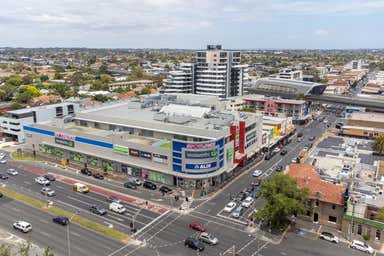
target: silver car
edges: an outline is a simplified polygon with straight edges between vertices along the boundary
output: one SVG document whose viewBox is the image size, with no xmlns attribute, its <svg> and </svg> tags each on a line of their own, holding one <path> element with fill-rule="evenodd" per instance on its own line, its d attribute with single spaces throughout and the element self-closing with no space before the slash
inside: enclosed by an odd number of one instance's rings
<svg viewBox="0 0 384 256">
<path fill-rule="evenodd" d="M 50 197 L 55 196 L 55 191 L 52 189 L 48 187 L 43 187 L 41 190 L 41 192 L 42 194 Z"/>
<path fill-rule="evenodd" d="M 236 218 L 240 218 L 241 214 L 243 213 L 244 209 L 242 206 L 237 207 L 234 211 L 233 210 L 232 217 Z"/>
<path fill-rule="evenodd" d="M 14 169 L 8 169 L 7 172 L 7 174 L 14 176 L 18 175 L 18 171 Z"/>
<path fill-rule="evenodd" d="M 201 241 L 208 244 L 212 245 L 216 245 L 218 243 L 218 239 L 211 234 L 207 233 L 208 232 L 204 232 L 200 234 L 199 239 Z"/>
</svg>

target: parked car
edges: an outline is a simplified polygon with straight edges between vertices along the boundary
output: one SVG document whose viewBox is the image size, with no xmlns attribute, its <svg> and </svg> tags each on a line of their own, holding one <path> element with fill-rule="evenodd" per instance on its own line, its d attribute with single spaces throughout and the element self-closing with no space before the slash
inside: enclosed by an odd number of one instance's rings
<svg viewBox="0 0 384 256">
<path fill-rule="evenodd" d="M 44 175 L 42 176 L 51 182 L 56 180 L 54 176 L 50 174 L 46 174 Z"/>
<path fill-rule="evenodd" d="M 1 173 L 0 174 L 0 179 L 5 180 L 9 178 L 9 176 L 5 174 Z"/>
<path fill-rule="evenodd" d="M 338 237 L 337 237 L 331 233 L 329 232 L 322 232 L 319 237 L 321 239 L 322 239 L 332 242 L 337 243 L 339 242 Z"/>
<path fill-rule="evenodd" d="M 120 199 L 115 196 L 110 196 L 107 198 L 107 202 L 112 203 L 121 203 L 121 199 Z"/>
<path fill-rule="evenodd" d="M 204 232 L 207 230 L 206 226 L 203 226 L 205 225 L 199 222 L 195 221 L 191 223 L 190 222 L 189 227 L 197 231 Z"/>
<path fill-rule="evenodd" d="M 216 245 L 218 242 L 218 238 L 214 237 L 213 235 L 206 232 L 204 232 L 200 234 L 199 239 L 201 241 L 210 245 Z"/>
<path fill-rule="evenodd" d="M 7 172 L 7 174 L 14 176 L 18 175 L 18 171 L 14 169 L 8 169 Z"/>
<path fill-rule="evenodd" d="M 311 136 L 307 139 L 310 141 L 314 141 L 316 137 L 315 136 Z"/>
<path fill-rule="evenodd" d="M 260 179 L 256 179 L 250 184 L 254 186 L 259 186 L 261 182 L 261 180 Z"/>
<path fill-rule="evenodd" d="M 137 188 L 136 184 L 130 181 L 124 183 L 124 187 L 132 189 L 137 189 Z"/>
<path fill-rule="evenodd" d="M 312 148 L 313 147 L 313 143 L 309 143 L 307 144 L 306 145 L 307 148 Z"/>
<path fill-rule="evenodd" d="M 240 192 L 239 193 L 236 198 L 237 200 L 242 201 L 247 197 L 247 194 L 242 191 Z"/>
<path fill-rule="evenodd" d="M 48 187 L 43 187 L 40 192 L 42 192 L 40 193 L 49 197 L 55 196 L 56 195 L 54 190 Z"/>
<path fill-rule="evenodd" d="M 291 162 L 294 163 L 298 163 L 298 159 L 299 158 L 295 157 L 293 158 L 292 158 Z"/>
<path fill-rule="evenodd" d="M 156 190 L 157 187 L 156 184 L 153 183 L 149 181 L 145 181 L 143 184 L 143 187 L 151 190 Z"/>
<path fill-rule="evenodd" d="M 95 214 L 100 215 L 104 215 L 108 212 L 107 211 L 103 206 L 99 205 L 93 205 L 90 207 L 90 211 Z"/>
<path fill-rule="evenodd" d="M 167 194 L 172 192 L 172 189 L 165 186 L 161 186 L 159 190 L 161 192 Z"/>
<path fill-rule="evenodd" d="M 366 243 L 361 241 L 355 240 L 353 240 L 352 245 L 351 243 L 350 247 L 367 253 L 372 254 L 374 253 L 374 249 Z"/>
<path fill-rule="evenodd" d="M 254 201 L 254 199 L 252 197 L 248 196 L 242 203 L 241 205 L 244 207 L 249 208 Z"/>
<path fill-rule="evenodd" d="M 280 155 L 285 155 L 289 152 L 285 149 L 284 149 L 280 151 Z"/>
<path fill-rule="evenodd" d="M 236 206 L 236 202 L 232 201 L 230 202 L 225 206 L 224 211 L 225 212 L 229 213 L 233 211 Z"/>
<path fill-rule="evenodd" d="M 44 176 L 40 176 L 35 178 L 35 182 L 41 185 L 46 186 L 50 184 L 50 181 L 43 177 Z"/>
<path fill-rule="evenodd" d="M 253 192 L 254 188 L 255 187 L 251 185 L 247 187 L 244 191 L 245 193 L 249 194 Z"/>
<path fill-rule="evenodd" d="M 281 172 L 283 170 L 283 166 L 282 165 L 278 165 L 275 170 L 277 172 Z"/>
<path fill-rule="evenodd" d="M 141 186 L 142 184 L 141 180 L 138 178 L 133 177 L 128 180 L 130 181 L 136 185 L 137 186 Z"/>
<path fill-rule="evenodd" d="M 24 233 L 27 233 L 31 231 L 32 229 L 32 225 L 29 223 L 25 221 L 18 221 L 14 223 L 13 224 L 13 228 L 21 231 Z"/>
<path fill-rule="evenodd" d="M 92 176 L 92 172 L 87 168 L 83 168 L 83 170 L 82 168 L 80 172 L 85 175 L 90 176 Z"/>
<path fill-rule="evenodd" d="M 297 142 L 302 142 L 303 140 L 303 138 L 301 137 L 297 139 Z"/>
<path fill-rule="evenodd" d="M 300 131 L 297 135 L 298 138 L 303 137 L 303 133 L 301 132 Z"/>
<path fill-rule="evenodd" d="M 200 241 L 197 239 L 189 237 L 189 238 L 186 239 L 184 245 L 190 248 L 195 250 L 202 251 L 204 250 L 204 244 Z"/>
<path fill-rule="evenodd" d="M 235 218 L 239 218 L 243 212 L 244 210 L 245 209 L 241 206 L 239 206 L 233 211 L 232 216 Z"/>
<path fill-rule="evenodd" d="M 259 177 L 263 172 L 260 170 L 255 170 L 252 175 L 252 176 L 257 177 Z"/>
<path fill-rule="evenodd" d="M 279 153 L 280 152 L 280 148 L 279 147 L 275 147 L 273 150 L 273 153 Z"/>
<path fill-rule="evenodd" d="M 274 156 L 270 153 L 266 153 L 265 157 L 263 158 L 268 161 L 269 160 Z"/>
<path fill-rule="evenodd" d="M 104 176 L 98 173 L 94 173 L 96 174 L 93 174 L 93 177 L 97 179 L 102 180 L 104 179 Z"/>
<path fill-rule="evenodd" d="M 64 226 L 69 224 L 69 219 L 67 217 L 63 216 L 59 216 L 55 217 L 52 219 L 54 223 L 56 223 Z"/>
</svg>

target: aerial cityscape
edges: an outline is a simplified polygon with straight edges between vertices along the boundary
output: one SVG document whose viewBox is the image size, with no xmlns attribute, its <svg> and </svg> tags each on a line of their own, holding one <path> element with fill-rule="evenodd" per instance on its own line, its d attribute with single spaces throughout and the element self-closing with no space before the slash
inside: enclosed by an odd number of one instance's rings
<svg viewBox="0 0 384 256">
<path fill-rule="evenodd" d="M 0 176 L 0 256 L 177 256 L 181 255 L 234 256 L 337 256 L 384 255 L 384 95 L 384 0 L 319 1 L 309 0 L 234 1 L 170 0 L 80 0 L 76 1 L 20 0 L 2 3 L 0 11 Z"/>
</svg>

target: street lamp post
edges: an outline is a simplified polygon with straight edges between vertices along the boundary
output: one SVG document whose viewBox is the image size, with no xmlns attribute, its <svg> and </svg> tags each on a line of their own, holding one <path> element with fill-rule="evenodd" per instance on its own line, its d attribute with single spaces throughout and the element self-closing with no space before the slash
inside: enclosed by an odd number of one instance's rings
<svg viewBox="0 0 384 256">
<path fill-rule="evenodd" d="M 354 229 L 354 221 L 355 207 L 355 203 L 352 197 L 351 201 L 352 205 L 352 216 L 351 220 L 350 233 L 350 239 L 348 240 L 352 241 L 352 236 Z"/>
<path fill-rule="evenodd" d="M 69 219 L 69 223 L 67 225 L 67 246 L 68 256 L 71 256 L 70 239 L 70 228 L 69 230 L 70 223 L 74 216 L 78 214 L 80 212 L 76 211 Z"/>
</svg>

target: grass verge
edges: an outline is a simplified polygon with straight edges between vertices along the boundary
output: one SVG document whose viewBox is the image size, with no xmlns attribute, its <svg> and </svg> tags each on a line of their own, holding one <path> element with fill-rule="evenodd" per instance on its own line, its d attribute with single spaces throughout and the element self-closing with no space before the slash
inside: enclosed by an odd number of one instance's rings
<svg viewBox="0 0 384 256">
<path fill-rule="evenodd" d="M 11 153 L 11 155 L 12 159 L 16 160 L 25 161 L 38 161 L 37 159 L 22 153 L 23 154 L 20 154 L 15 151 Z"/>
<path fill-rule="evenodd" d="M 127 234 L 121 232 L 107 227 L 98 223 L 85 218 L 68 211 L 62 209 L 55 206 L 49 206 L 44 202 L 19 193 L 4 187 L 0 187 L 0 192 L 6 196 L 34 207 L 50 213 L 54 215 L 67 216 L 65 217 L 71 218 L 71 222 L 75 223 L 89 229 L 102 234 L 106 236 L 120 241 L 124 243 L 128 242 L 129 238 Z"/>
</svg>

